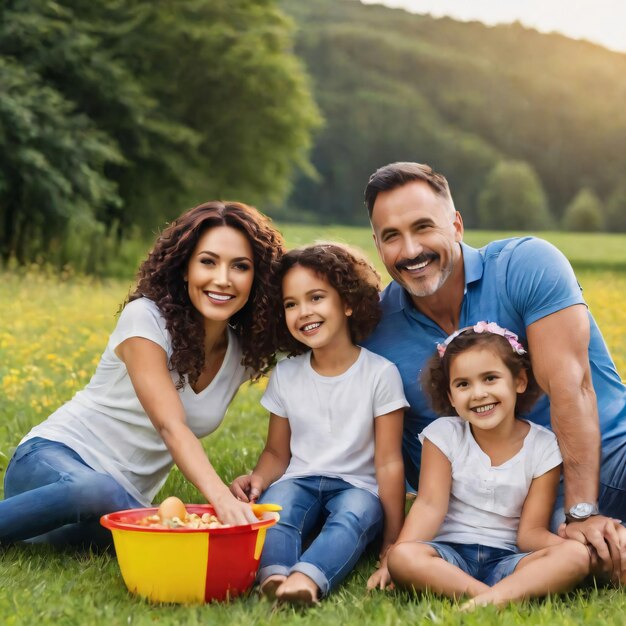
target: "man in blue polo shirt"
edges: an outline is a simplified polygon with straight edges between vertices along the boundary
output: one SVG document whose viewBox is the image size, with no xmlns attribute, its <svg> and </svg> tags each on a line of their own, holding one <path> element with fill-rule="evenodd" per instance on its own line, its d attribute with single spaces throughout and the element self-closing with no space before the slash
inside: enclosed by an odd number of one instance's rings
<svg viewBox="0 0 626 626">
<path fill-rule="evenodd" d="M 418 383 L 421 369 L 438 344 L 454 331 L 482 320 L 492 321 L 511 330 L 528 343 L 534 374 L 546 394 L 527 417 L 555 430 L 564 460 L 564 492 L 561 502 L 565 510 L 567 536 L 592 545 L 605 572 L 626 577 L 626 529 L 613 519 L 626 520 L 626 392 L 593 317 L 589 313 L 570 264 L 556 248 L 545 241 L 531 237 L 495 241 L 478 250 L 463 243 L 463 222 L 454 206 L 446 179 L 428 166 L 415 163 L 394 163 L 378 169 L 370 178 L 365 195 L 377 249 L 392 280 L 381 296 L 383 317 L 377 329 L 363 345 L 393 361 L 400 370 L 410 408 L 405 415 L 404 450 L 407 481 L 417 488 L 421 451 L 417 434 L 436 417 Z"/>
</svg>

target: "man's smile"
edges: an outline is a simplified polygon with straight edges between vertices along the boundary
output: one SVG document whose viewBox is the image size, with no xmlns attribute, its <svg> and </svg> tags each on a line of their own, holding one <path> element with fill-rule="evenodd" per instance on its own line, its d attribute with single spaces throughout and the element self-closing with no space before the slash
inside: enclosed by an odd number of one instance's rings
<svg viewBox="0 0 626 626">
<path fill-rule="evenodd" d="M 426 267 L 433 261 L 439 258 L 439 255 L 432 253 L 428 254 L 421 254 L 413 259 L 405 259 L 396 263 L 395 267 L 399 271 L 405 270 L 412 271 L 418 271 Z"/>
</svg>

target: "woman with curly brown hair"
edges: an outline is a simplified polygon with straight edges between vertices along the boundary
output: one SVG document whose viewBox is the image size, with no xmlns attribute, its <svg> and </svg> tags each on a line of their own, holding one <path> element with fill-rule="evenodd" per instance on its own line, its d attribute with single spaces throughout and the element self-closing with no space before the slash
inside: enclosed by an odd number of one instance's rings
<svg viewBox="0 0 626 626">
<path fill-rule="evenodd" d="M 209 202 L 187 211 L 162 232 L 139 272 L 136 288 L 125 305 L 95 373 L 88 386 L 27 435 L 18 446 L 5 475 L 5 500 L 0 503 L 0 542 L 28 540 L 58 544 L 109 544 L 111 535 L 97 524 L 100 516 L 110 511 L 148 505 L 164 482 L 173 462 L 213 505 L 223 523 L 242 524 L 256 520 L 249 506 L 234 498 L 213 468 L 198 440 L 217 429 L 240 383 L 266 370 L 273 360 L 274 344 L 266 329 L 276 306 L 272 275 L 283 250 L 281 237 L 265 217 L 251 207 L 238 203 Z"/>
<path fill-rule="evenodd" d="M 394 364 L 357 344 L 372 331 L 380 316 L 378 301 L 379 276 L 369 264 L 341 245 L 322 244 L 291 251 L 283 257 L 279 277 L 282 283 L 282 310 L 277 317 L 279 348 L 295 356 L 278 362 L 261 403 L 271 412 L 267 443 L 252 474 L 237 478 L 230 487 L 241 501 L 255 501 L 264 491 L 262 500 L 283 505 L 280 522 L 268 532 L 258 573 L 264 594 L 284 601 L 313 603 L 333 589 L 349 573 L 369 543 L 384 526 L 383 551 L 394 542 L 403 522 L 404 471 L 401 453 L 403 414 L 406 403 L 399 374 Z M 304 552 L 302 545 L 320 522 L 323 528 Z"/>
</svg>

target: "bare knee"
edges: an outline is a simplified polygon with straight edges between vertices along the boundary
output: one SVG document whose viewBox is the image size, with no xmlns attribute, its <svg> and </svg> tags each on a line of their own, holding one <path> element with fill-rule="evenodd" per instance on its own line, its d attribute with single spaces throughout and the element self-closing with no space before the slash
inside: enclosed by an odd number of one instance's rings
<svg viewBox="0 0 626 626">
<path fill-rule="evenodd" d="M 391 577 L 394 582 L 401 583 L 408 579 L 410 574 L 415 572 L 420 569 L 425 563 L 429 559 L 436 555 L 436 551 L 430 546 L 416 542 L 403 542 L 393 547 L 388 554 L 387 566 Z"/>
<path fill-rule="evenodd" d="M 570 571 L 578 573 L 581 578 L 589 574 L 591 561 L 589 549 L 587 545 L 575 540 L 567 540 L 559 544 L 548 549 L 548 554 L 552 557 L 568 563 Z"/>
<path fill-rule="evenodd" d="M 569 540 L 563 543 L 566 558 L 572 563 L 572 567 L 578 571 L 581 577 L 583 577 L 590 573 L 591 561 L 590 549 L 586 544 L 573 540 Z"/>
</svg>

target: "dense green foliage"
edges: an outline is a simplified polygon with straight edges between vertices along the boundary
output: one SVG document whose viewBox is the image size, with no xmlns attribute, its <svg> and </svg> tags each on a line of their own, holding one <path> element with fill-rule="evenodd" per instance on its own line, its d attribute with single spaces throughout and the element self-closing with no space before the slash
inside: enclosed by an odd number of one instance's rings
<svg viewBox="0 0 626 626">
<path fill-rule="evenodd" d="M 621 177 L 626 168 L 626 117 L 622 78 L 626 73 L 626 55 L 556 35 L 543 35 L 518 24 L 494 27 L 426 17 L 350 0 L 187 0 L 172 3 L 77 0 L 4 0 L 0 5 L 0 219 L 0 265 L 13 256 L 22 264 L 41 260 L 82 271 L 115 274 L 135 256 L 133 241 L 143 240 L 186 207 L 216 197 L 239 199 L 259 206 L 283 221 L 366 224 L 361 195 L 368 177 L 379 165 L 398 160 L 427 161 L 449 178 L 456 205 L 468 226 L 537 230 L 561 223 L 566 209 L 583 187 L 597 195 L 602 215 L 590 227 L 626 232 L 626 189 Z"/>
<path fill-rule="evenodd" d="M 132 233 L 132 227 L 152 230 L 160 223 L 177 215 L 187 203 L 218 196 L 236 196 L 251 202 L 278 201 L 287 193 L 294 170 L 311 170 L 307 158 L 311 130 L 320 122 L 302 68 L 291 50 L 291 25 L 272 0 L 251 1 L 186 0 L 174 3 L 73 0 L 5 0 L 0 8 L 0 79 L 4 93 L 0 109 L 0 259 L 16 256 L 21 263 L 40 255 L 62 264 L 65 254 L 80 248 L 85 255 L 101 247 L 104 255 L 113 253 L 115 239 Z"/>
<path fill-rule="evenodd" d="M 360 200 L 369 175 L 379 166 L 392 161 L 411 160 L 429 163 L 448 177 L 458 209 L 470 227 L 478 226 L 478 197 L 490 172 L 500 160 L 520 160 L 530 164 L 537 173 L 548 198 L 550 209 L 557 221 L 579 189 L 587 185 L 604 201 L 619 183 L 626 168 L 626 113 L 623 77 L 626 73 L 626 56 L 592 44 L 529 30 L 518 24 L 490 27 L 477 22 L 463 23 L 446 18 L 437 19 L 350 0 L 285 0 L 283 6 L 295 17 L 300 28 L 296 47 L 313 77 L 315 94 L 327 122 L 317 139 L 312 157 L 320 179 L 299 179 L 290 202 L 299 215 L 322 221 L 364 223 L 367 217 Z"/>
<path fill-rule="evenodd" d="M 606 227 L 609 232 L 626 232 L 626 180 L 623 180 L 616 188 L 607 201 L 605 210 L 606 222 Z"/>
<path fill-rule="evenodd" d="M 563 218 L 563 226 L 565 230 L 584 232 L 590 232 L 603 230 L 604 225 L 603 208 L 599 199 L 593 191 L 587 188 L 582 188 L 566 209 Z"/>
<path fill-rule="evenodd" d="M 484 186 L 478 198 L 478 218 L 480 227 L 507 230 L 515 229 L 544 230 L 550 227 L 552 222 L 545 194 L 535 170 L 528 163 L 517 161 L 499 161 L 486 178 Z"/>
</svg>

